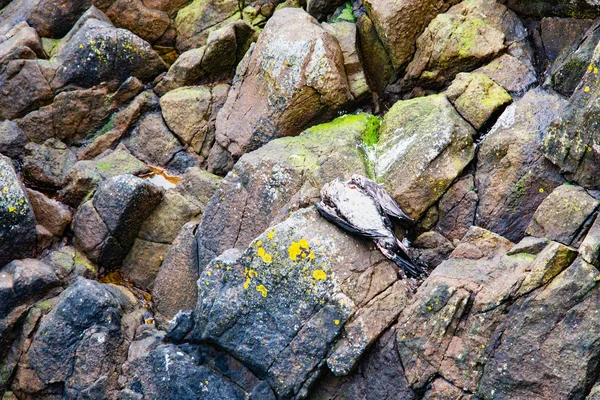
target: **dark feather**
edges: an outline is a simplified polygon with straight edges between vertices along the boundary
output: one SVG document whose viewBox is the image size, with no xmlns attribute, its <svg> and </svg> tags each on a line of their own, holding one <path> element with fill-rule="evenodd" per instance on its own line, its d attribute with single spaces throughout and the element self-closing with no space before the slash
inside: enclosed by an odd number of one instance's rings
<svg viewBox="0 0 600 400">
<path fill-rule="evenodd" d="M 353 175 L 350 180 L 354 184 L 375 200 L 375 201 L 387 215 L 410 222 L 414 222 L 414 219 L 409 216 L 402 210 L 398 204 L 389 194 L 385 189 L 375 182 L 365 177 L 358 175 Z"/>
</svg>

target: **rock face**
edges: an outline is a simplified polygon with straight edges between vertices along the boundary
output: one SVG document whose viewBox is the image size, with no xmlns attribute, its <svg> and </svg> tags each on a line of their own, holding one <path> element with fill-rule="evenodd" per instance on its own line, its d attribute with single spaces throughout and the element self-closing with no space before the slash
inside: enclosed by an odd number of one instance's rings
<svg viewBox="0 0 600 400">
<path fill-rule="evenodd" d="M 105 398 L 110 397 L 117 385 L 117 366 L 124 361 L 126 353 L 125 342 L 127 335 L 122 317 L 125 311 L 131 311 L 136 302 L 134 297 L 115 287 L 80 278 L 60 295 L 56 304 L 48 314 L 42 318 L 39 329 L 32 339 L 29 349 L 16 373 L 15 393 L 34 393 L 41 396 L 71 397 L 84 396 L 92 393 Z"/>
<path fill-rule="evenodd" d="M 210 150 L 214 144 L 216 115 L 218 111 L 224 104 L 229 90 L 229 85 L 221 84 L 214 87 L 203 86 L 185 87 L 174 90 L 163 96 L 160 100 L 161 110 L 166 123 L 174 134 L 184 143 L 192 147 L 196 153 L 200 155 L 203 160 L 207 158 Z"/>
<path fill-rule="evenodd" d="M 230 22 L 239 19 L 240 15 L 239 2 L 232 0 L 195 0 L 179 11 L 175 20 L 175 27 L 177 31 L 177 46 L 180 51 L 184 51 L 204 45 L 210 32 L 220 28 Z"/>
<path fill-rule="evenodd" d="M 98 190 L 92 199 L 82 205 L 75 216 L 73 223 L 73 229 L 75 236 L 75 244 L 86 253 L 91 260 L 101 266 L 112 267 L 119 265 L 130 249 L 137 233 L 146 216 L 156 207 L 162 197 L 162 193 L 159 188 L 139 178 L 129 175 L 120 175 L 106 181 Z"/>
<path fill-rule="evenodd" d="M 432 205 L 436 202 L 473 158 L 475 149 L 473 141 L 474 130 L 456 111 L 443 94 L 410 100 L 397 102 L 384 117 L 377 142 L 371 152 L 371 157 L 374 161 L 374 174 L 377 180 L 383 183 L 390 193 L 410 216 L 417 219 Z"/>
<path fill-rule="evenodd" d="M 343 55 L 336 39 L 319 25 L 311 16 L 299 9 L 286 8 L 276 12 L 269 21 L 259 40 L 238 68 L 234 82 L 225 104 L 217 116 L 216 127 L 216 145 L 211 152 L 208 162 L 210 172 L 225 172 L 231 169 L 232 162 L 248 151 L 252 151 L 276 137 L 295 136 L 320 119 L 330 116 L 353 100 L 343 63 Z"/>
<path fill-rule="evenodd" d="M 27 257 L 33 254 L 36 238 L 36 222 L 32 208 L 26 195 L 24 187 L 20 182 L 10 160 L 0 154 L 0 185 L 2 194 L 0 197 L 0 267 L 14 259 Z"/>
<path fill-rule="evenodd" d="M 501 87 L 484 74 L 473 73 L 469 74 L 461 73 L 456 78 L 446 93 L 448 97 L 462 117 L 470 123 L 475 129 L 480 130 L 488 120 L 502 111 L 504 107 L 512 102 L 510 95 Z"/>
<path fill-rule="evenodd" d="M 194 336 L 198 339 L 209 340 L 251 368 L 259 376 L 264 376 L 279 398 L 303 398 L 325 361 L 335 373 L 347 373 L 367 347 L 395 319 L 407 297 L 407 288 L 404 281 L 397 281 L 397 270 L 377 252 L 371 252 L 369 244 L 346 235 L 320 217 L 316 209 L 310 208 L 296 213 L 287 220 L 263 233 L 242 253 L 232 250 L 217 258 L 203 269 L 199 281 L 199 298 L 195 316 Z"/>
<path fill-rule="evenodd" d="M 566 2 L 559 0 L 544 1 L 532 0 L 519 1 L 517 0 L 507 0 L 507 6 L 521 14 L 532 17 L 549 16 L 580 18 L 594 18 L 600 15 L 600 7 L 594 1 L 586 0 L 579 0 Z"/>
<path fill-rule="evenodd" d="M 549 130 L 546 145 L 546 155 L 548 159 L 558 166 L 568 179 L 576 182 L 587 189 L 600 189 L 600 181 L 598 177 L 598 161 L 599 153 L 597 149 L 596 127 L 598 123 L 598 105 L 595 101 L 596 94 L 600 88 L 598 84 L 598 65 L 600 65 L 600 47 L 597 47 L 582 79 L 560 119 Z"/>
<path fill-rule="evenodd" d="M 149 81 L 166 69 L 166 65 L 148 43 L 126 30 L 115 28 L 103 14 L 96 10 L 105 19 L 81 17 L 82 19 L 68 35 L 66 43 L 62 44 L 51 61 L 57 70 L 52 81 L 52 86 L 56 88 L 71 84 L 83 87 L 91 87 L 103 81 L 117 80 L 121 82 L 131 76 L 135 76 L 143 81 Z"/>
<path fill-rule="evenodd" d="M 594 52 L 600 38 L 600 26 L 595 22 L 584 34 L 583 36 L 574 41 L 572 45 L 565 49 L 562 53 L 551 66 L 549 72 L 549 79 L 551 79 L 552 87 L 558 92 L 568 97 L 572 95 L 586 71 L 594 54 Z"/>
<path fill-rule="evenodd" d="M 480 201 L 478 206 L 476 223 L 480 226 L 516 241 L 521 239 L 539 204 L 558 186 L 564 181 L 555 167 L 543 157 L 543 145 L 549 125 L 562 111 L 566 102 L 557 95 L 538 90 L 530 92 L 514 104 L 508 107 L 482 142 L 479 151 L 476 176 L 476 185 Z"/>
<path fill-rule="evenodd" d="M 408 67 L 404 80 L 407 85 L 417 85 L 427 88 L 439 88 L 454 78 L 457 73 L 470 71 L 492 60 L 513 43 L 524 40 L 526 32 L 520 20 L 504 6 L 492 0 L 468 0 L 453 7 L 446 13 L 438 15 L 430 24 L 417 41 L 417 50 L 413 59 Z"/>
<path fill-rule="evenodd" d="M 415 49 L 416 40 L 423 32 L 432 19 L 440 13 L 445 11 L 451 6 L 459 2 L 455 0 L 429 0 L 425 1 L 413 0 L 403 0 L 392 2 L 381 0 L 369 0 L 364 3 L 370 18 L 373 22 L 384 46 L 392 61 L 395 70 L 402 70 L 410 61 Z"/>
<path fill-rule="evenodd" d="M 0 396 L 2 400 L 220 400 L 600 400 L 600 174 L 599 137 L 600 0 L 0 0 Z M 346 180 L 357 173 L 384 187 L 415 221 L 391 221 L 410 258 L 430 274 L 410 279 L 370 241 L 330 223 L 316 211 L 322 187 L 336 179 Z"/>
<path fill-rule="evenodd" d="M 366 174 L 365 165 L 364 138 L 373 134 L 379 124 L 379 119 L 369 115 L 342 116 L 330 123 L 312 127 L 297 137 L 279 139 L 271 142 L 256 151 L 244 155 L 222 182 L 219 188 L 208 204 L 197 232 L 199 252 L 200 268 L 227 249 L 238 247 L 244 248 L 271 224 L 286 217 L 291 211 L 316 202 L 322 185 L 340 176 L 348 178 L 354 173 Z"/>
<path fill-rule="evenodd" d="M 569 185 L 563 185 L 556 188 L 540 205 L 533 216 L 533 218 L 527 230 L 527 234 L 538 237 L 546 237 L 568 245 L 572 244 L 576 237 L 584 228 L 584 223 L 597 208 L 600 202 L 592 197 L 581 187 Z"/>
</svg>

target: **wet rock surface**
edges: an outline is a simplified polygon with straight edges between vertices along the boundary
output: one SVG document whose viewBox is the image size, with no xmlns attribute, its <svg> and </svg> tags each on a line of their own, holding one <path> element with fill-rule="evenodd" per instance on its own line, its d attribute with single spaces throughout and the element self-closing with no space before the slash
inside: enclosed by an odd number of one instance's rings
<svg viewBox="0 0 600 400">
<path fill-rule="evenodd" d="M 108 399 L 372 400 L 495 399 L 575 400 L 600 398 L 598 333 L 600 246 L 598 150 L 598 6 L 594 1 L 432 0 L 299 1 L 293 0 L 0 0 L 0 396 L 4 400 Z M 412 260 L 429 273 L 411 280 L 372 243 L 326 221 L 314 207 L 325 184 L 357 174 L 367 176 L 386 190 L 415 221 L 390 221 Z"/>
</svg>

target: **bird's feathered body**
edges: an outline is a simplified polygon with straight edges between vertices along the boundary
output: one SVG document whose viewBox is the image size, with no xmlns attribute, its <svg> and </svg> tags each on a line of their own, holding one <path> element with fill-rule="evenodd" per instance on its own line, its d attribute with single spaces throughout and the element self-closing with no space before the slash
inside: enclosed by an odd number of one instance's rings
<svg viewBox="0 0 600 400">
<path fill-rule="evenodd" d="M 355 175 L 346 183 L 338 179 L 326 184 L 321 191 L 322 202 L 317 204 L 317 208 L 324 217 L 347 231 L 372 239 L 385 256 L 389 258 L 405 269 L 411 276 L 417 276 L 425 272 L 421 268 L 413 263 L 408 256 L 406 247 L 398 240 L 394 234 L 390 216 L 405 220 L 412 221 L 410 217 L 402 211 L 400 207 L 387 192 L 376 183 L 362 176 Z"/>
</svg>

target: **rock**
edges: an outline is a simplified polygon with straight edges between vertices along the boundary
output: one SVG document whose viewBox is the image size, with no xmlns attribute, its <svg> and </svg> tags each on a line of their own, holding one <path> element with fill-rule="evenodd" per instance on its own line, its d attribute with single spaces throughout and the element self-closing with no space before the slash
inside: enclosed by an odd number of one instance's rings
<svg viewBox="0 0 600 400">
<path fill-rule="evenodd" d="M 447 393 L 450 398 L 474 398 L 467 395 L 473 394 L 480 398 L 494 398 L 491 391 L 506 393 L 516 387 L 524 389 L 517 395 L 513 394 L 506 398 L 549 398 L 553 396 L 537 397 L 530 385 L 519 387 L 521 380 L 509 381 L 503 377 L 513 375 L 514 369 L 501 368 L 501 362 L 510 362 L 511 367 L 518 369 L 521 377 L 533 373 L 523 370 L 509 358 L 501 358 L 507 351 L 519 356 L 521 362 L 532 363 L 539 353 L 530 353 L 523 357 L 524 346 L 513 349 L 512 344 L 521 341 L 534 348 L 546 340 L 545 325 L 551 330 L 554 323 L 545 318 L 520 317 L 524 309 L 549 315 L 555 312 L 554 302 L 565 300 L 548 292 L 578 263 L 571 265 L 575 251 L 553 241 L 537 256 L 528 253 L 506 254 L 512 245 L 509 241 L 488 231 L 473 227 L 456 248 L 449 259 L 436 268 L 417 292 L 411 303 L 403 311 L 396 327 L 399 353 L 409 384 L 414 388 L 425 388 L 433 378 L 442 377 L 448 382 L 433 383 L 426 398 L 447 398 L 435 392 Z M 548 302 L 548 306 L 527 306 L 536 298 Z M 552 378 L 547 381 L 539 378 L 528 382 L 540 383 L 562 381 Z M 576 381 L 568 379 L 563 386 L 577 385 Z M 511 329 L 516 333 L 509 339 L 505 336 Z M 543 369 L 554 368 L 543 361 Z M 499 355 L 498 346 L 507 348 Z M 540 335 L 537 330 L 538 325 L 544 330 Z M 496 380 L 490 385 L 488 376 Z M 570 295 L 579 296 L 576 289 Z M 580 274 L 577 279 L 582 279 L 585 275 Z M 488 361 L 498 356 L 497 361 Z M 561 309 L 570 307 L 562 304 Z"/>
<path fill-rule="evenodd" d="M 76 25 L 68 35 L 68 39 L 52 58 L 51 63 L 57 69 L 52 81 L 53 88 L 59 88 L 70 84 L 86 88 L 94 86 L 103 81 L 110 81 L 114 80 L 121 82 L 132 76 L 144 81 L 149 81 L 166 69 L 166 65 L 148 43 L 127 30 L 115 28 L 107 19 L 88 18 L 81 26 Z"/>
<path fill-rule="evenodd" d="M 459 2 L 455 0 L 428 0 L 424 2 L 417 0 L 404 0 L 392 3 L 382 0 L 369 0 L 364 3 L 369 17 L 373 23 L 385 48 L 391 59 L 395 70 L 402 71 L 409 63 L 414 53 L 416 40 L 423 32 L 429 23 L 440 13 L 444 12 L 451 6 Z"/>
<path fill-rule="evenodd" d="M 35 143 L 30 143 L 26 145 L 27 154 L 24 158 L 23 163 L 23 173 L 26 178 L 41 187 L 56 189 L 60 188 L 64 185 L 66 176 L 69 171 L 75 164 L 77 160 L 76 155 L 61 141 L 54 139 L 49 139 L 42 146 Z"/>
<path fill-rule="evenodd" d="M 455 386 L 449 382 L 442 378 L 436 378 L 425 393 L 423 400 L 444 400 L 448 399 L 459 400 L 475 400 L 477 399 L 474 395 L 466 393 L 461 389 Z"/>
<path fill-rule="evenodd" d="M 287 218 L 290 211 L 318 202 L 320 187 L 338 177 L 348 178 L 354 173 L 366 175 L 364 160 L 364 139 L 373 135 L 381 119 L 365 114 L 343 116 L 329 123 L 310 128 L 298 137 L 277 139 L 255 151 L 244 155 L 223 181 L 206 208 L 198 232 L 200 270 L 215 257 L 230 248 L 244 248 L 275 221 Z"/>
<path fill-rule="evenodd" d="M 151 290 L 155 279 L 161 266 L 167 255 L 171 244 L 160 243 L 144 240 L 145 239 L 136 238 L 122 263 L 121 270 L 128 280 L 132 281 L 136 286 L 146 290 Z"/>
<path fill-rule="evenodd" d="M 194 308 L 197 301 L 197 289 L 196 282 L 199 276 L 198 271 L 197 245 L 194 234 L 198 224 L 193 223 L 187 223 L 182 228 L 179 234 L 173 243 L 157 275 L 152 292 L 153 303 L 158 311 L 167 319 L 172 319 L 179 311 L 190 310 Z"/>
<path fill-rule="evenodd" d="M 124 324 L 123 313 L 131 310 L 137 302 L 132 294 L 115 286 L 99 284 L 79 277 L 72 285 L 59 296 L 58 302 L 47 315 L 43 317 L 38 330 L 33 337 L 30 348 L 19 365 L 13 384 L 13 390 L 19 394 L 30 393 L 45 396 L 52 394 L 56 396 L 72 397 L 83 396 L 87 393 L 92 392 L 103 398 L 110 398 L 110 393 L 117 388 L 118 366 L 125 361 L 128 336 Z"/>
<path fill-rule="evenodd" d="M 305 397 L 309 388 L 316 378 L 325 360 L 333 370 L 343 373 L 355 363 L 368 344 L 376 339 L 401 310 L 402 293 L 406 294 L 406 281 L 398 281 L 398 270 L 377 251 L 371 251 L 368 243 L 347 235 L 321 217 L 315 207 L 295 212 L 290 218 L 264 232 L 241 254 L 237 251 L 226 252 L 201 270 L 195 321 L 194 338 L 210 341 L 252 369 L 259 376 L 264 376 L 278 398 L 296 399 Z M 345 330 L 345 337 L 335 340 Z"/>
<path fill-rule="evenodd" d="M 398 353 L 394 328 L 382 335 L 373 346 L 363 357 L 356 370 L 344 377 L 337 377 L 330 373 L 317 383 L 309 395 L 308 400 L 368 400 L 393 399 L 414 400 L 416 396 L 412 389 L 408 386 Z"/>
<path fill-rule="evenodd" d="M 577 183 L 587 189 L 600 189 L 598 161 L 599 154 L 595 132 L 598 124 L 598 105 L 595 100 L 596 94 L 600 88 L 598 84 L 598 65 L 600 65 L 600 46 L 597 46 L 591 61 L 583 77 L 576 90 L 571 97 L 565 111 L 549 130 L 546 142 L 546 157 L 561 169 L 566 178 Z"/>
<path fill-rule="evenodd" d="M 525 93 L 537 83 L 537 77 L 534 69 L 529 63 L 525 63 L 520 59 L 509 54 L 503 54 L 488 64 L 474 71 L 484 74 L 491 78 L 496 83 L 501 86 L 513 96 L 517 95 L 519 96 Z"/>
<path fill-rule="evenodd" d="M 106 14 L 117 27 L 126 29 L 145 40 L 149 42 L 154 42 L 164 34 L 170 24 L 169 15 L 165 12 L 147 7 L 142 0 L 135 0 L 131 1 L 125 0 L 117 0 L 106 10 Z"/>
<path fill-rule="evenodd" d="M 248 395 L 238 386 L 222 375 L 205 365 L 201 365 L 191 356 L 172 344 L 165 344 L 158 347 L 143 356 L 129 362 L 127 366 L 129 377 L 125 389 L 121 391 L 121 398 L 131 399 L 142 398 L 158 398 L 168 400 L 186 398 L 224 400 L 243 400 Z M 124 397 L 126 392 L 129 397 Z"/>
<path fill-rule="evenodd" d="M 212 0 L 195 0 L 179 11 L 175 20 L 175 27 L 177 31 L 177 49 L 181 52 L 205 45 L 210 32 L 218 29 L 229 23 L 240 19 L 240 14 L 239 2 L 232 0 L 226 0 L 222 1 Z"/>
<path fill-rule="evenodd" d="M 580 246 L 578 251 L 582 259 L 598 268 L 600 265 L 600 221 L 596 216 L 596 219 L 591 227 L 587 233 L 587 234 Z"/>
<path fill-rule="evenodd" d="M 473 136 L 475 132 L 471 126 L 463 120 L 443 94 L 397 102 L 384 117 L 374 151 L 374 168 L 375 176 L 408 214 L 416 220 L 420 218 L 430 206 L 436 202 L 473 158 L 474 154 Z"/>
<path fill-rule="evenodd" d="M 0 96 L 0 119 L 12 119 L 20 117 L 32 110 L 51 101 L 53 97 L 53 92 L 42 70 L 37 62 L 33 60 L 12 60 L 0 68 L 0 87 L 2 87 L 2 96 Z"/>
<path fill-rule="evenodd" d="M 21 22 L 16 25 L 0 39 L 0 60 L 6 57 L 13 51 L 19 48 L 29 48 L 39 58 L 48 58 L 42 46 L 41 40 L 36 30 L 32 28 L 25 22 Z"/>
<path fill-rule="evenodd" d="M 0 343 L 3 344 L 0 356 L 5 356 L 5 350 L 9 350 L 11 331 L 17 324 L 18 318 L 28 310 L 28 306 L 46 295 L 49 290 L 59 285 L 61 282 L 51 267 L 40 261 L 33 259 L 26 259 L 22 260 L 16 260 L 9 263 L 0 268 L 0 301 Z"/>
<path fill-rule="evenodd" d="M 430 269 L 433 269 L 447 259 L 450 254 L 454 250 L 454 246 L 448 239 L 438 232 L 431 231 L 420 234 L 411 245 L 413 251 L 411 253 L 412 259 Z"/>
<path fill-rule="evenodd" d="M 2 197 L 0 197 L 0 267 L 14 259 L 30 257 L 33 253 L 36 239 L 36 221 L 28 199 L 25 193 L 25 188 L 19 180 L 10 160 L 0 154 L 0 187 L 2 187 Z"/>
<path fill-rule="evenodd" d="M 115 125 L 111 115 L 119 108 L 136 96 L 143 88 L 143 83 L 135 78 L 129 78 L 119 86 L 101 84 L 90 89 L 72 90 L 59 93 L 54 99 L 52 103 L 28 114 L 24 117 L 16 121 L 30 141 L 41 144 L 47 140 L 56 138 L 67 143 L 79 143 L 90 138 L 93 134 L 103 129 L 107 130 L 108 125 Z"/>
<path fill-rule="evenodd" d="M 229 86 L 225 84 L 221 84 L 212 88 L 205 86 L 188 87 L 174 90 L 163 96 L 160 101 L 163 116 L 169 128 L 182 142 L 192 147 L 197 154 L 206 159 L 214 142 L 216 114 L 226 100 Z"/>
<path fill-rule="evenodd" d="M 64 231 L 71 221 L 72 215 L 68 207 L 57 201 L 46 196 L 42 193 L 31 189 L 27 189 L 27 197 L 28 197 L 35 215 L 37 222 L 45 227 L 53 235 L 61 238 Z"/>
<path fill-rule="evenodd" d="M 334 12 L 336 8 L 342 4 L 344 0 L 336 0 L 332 1 L 324 0 L 308 0 L 306 3 L 306 9 L 309 14 L 318 20 L 321 21 Z"/>
<path fill-rule="evenodd" d="M 464 119 L 468 121 L 475 129 L 480 130 L 489 120 L 493 120 L 493 117 L 501 113 L 505 106 L 512 102 L 511 96 L 500 86 L 485 75 L 480 73 L 459 73 L 447 91 L 446 95 Z"/>
<path fill-rule="evenodd" d="M 594 55 L 595 49 L 600 39 L 600 24 L 594 23 L 590 28 L 579 37 L 558 56 L 555 62 L 551 65 L 548 73 L 549 77 L 548 80 L 554 89 L 565 96 L 570 97 L 575 91 L 587 69 Z M 564 38 L 565 32 L 573 32 L 571 30 L 561 29 L 558 37 Z M 571 33 L 566 38 L 571 38 Z M 569 21 L 579 21 L 577 20 L 566 20 Z M 571 23 L 576 25 L 576 22 Z M 576 32 L 580 31 L 577 28 Z"/>
<path fill-rule="evenodd" d="M 110 179 L 101 185 L 92 199 L 82 205 L 75 216 L 73 224 L 74 242 L 76 246 L 84 251 L 90 260 L 102 267 L 113 267 L 119 265 L 128 253 L 143 222 L 144 217 L 152 211 L 160 201 L 162 194 L 159 188 L 139 178 L 128 175 L 121 175 Z"/>
<path fill-rule="evenodd" d="M 591 316 L 598 307 L 598 293 L 595 280 L 599 271 L 581 259 L 577 259 L 572 265 L 561 273 L 549 284 L 531 295 L 512 310 L 509 319 L 496 328 L 486 367 L 479 383 L 478 394 L 487 399 L 493 395 L 504 398 L 530 398 L 535 399 L 563 397 L 583 398 L 591 383 L 589 379 L 594 363 L 589 360 L 599 353 L 597 342 L 597 319 Z"/>
<path fill-rule="evenodd" d="M 52 267 L 62 282 L 70 283 L 80 276 L 89 279 L 96 279 L 98 274 L 97 268 L 80 252 L 70 245 L 62 245 L 46 254 L 42 260 Z"/>
<path fill-rule="evenodd" d="M 595 2 L 587 0 L 578 0 L 566 2 L 559 0 L 543 1 L 529 0 L 525 1 L 513 0 L 508 0 L 506 5 L 518 13 L 530 17 L 547 17 L 551 16 L 556 17 L 585 18 L 594 18 L 600 15 L 600 8 Z"/>
<path fill-rule="evenodd" d="M 476 212 L 479 201 L 479 197 L 475 190 L 475 183 L 472 175 L 468 175 L 454 183 L 441 198 L 438 204 L 438 212 L 439 216 L 435 229 L 451 242 L 460 241 L 467 232 L 470 227 L 475 224 Z"/>
<path fill-rule="evenodd" d="M 526 232 L 531 236 L 544 237 L 569 245 L 575 240 L 585 222 L 596 209 L 600 202 L 589 195 L 582 187 L 566 184 L 556 188 L 540 205 L 536 211 L 530 224 Z"/>
<path fill-rule="evenodd" d="M 24 149 L 27 142 L 27 139 L 23 132 L 15 122 L 8 120 L 0 122 L 0 153 L 8 157 L 15 159 L 19 159 L 23 157 L 24 153 Z"/>
<path fill-rule="evenodd" d="M 538 238 L 530 236 L 526 236 L 507 253 L 507 255 L 526 254 L 537 255 L 549 244 L 550 240 L 546 238 Z"/>
<path fill-rule="evenodd" d="M 245 153 L 256 149 L 276 137 L 295 136 L 309 126 L 341 109 L 353 100 L 344 70 L 342 52 L 335 38 L 327 32 L 311 17 L 300 9 L 285 8 L 277 11 L 269 21 L 255 46 L 238 68 L 234 82 L 225 104 L 217 116 L 216 127 L 216 141 L 220 147 L 214 147 L 208 161 L 209 171 L 214 173 L 231 169 L 232 163 Z"/>
<path fill-rule="evenodd" d="M 542 18 L 540 25 L 540 29 L 545 55 L 550 63 L 554 62 L 564 49 L 571 47 L 575 42 L 580 40 L 581 36 L 588 30 L 592 24 L 592 20 L 585 20 L 569 18 Z M 585 72 L 582 69 L 581 76 Z"/>
<path fill-rule="evenodd" d="M 370 94 L 370 90 L 366 78 L 359 56 L 360 48 L 358 42 L 358 37 L 356 24 L 346 21 L 333 23 L 323 23 L 324 29 L 332 34 L 337 40 L 342 51 L 344 62 L 344 66 L 351 92 L 354 98 L 358 101 L 362 100 Z"/>
<path fill-rule="evenodd" d="M 364 69 L 370 88 L 375 92 L 379 94 L 383 93 L 386 87 L 394 75 L 394 68 L 385 47 L 379 38 L 377 31 L 373 23 L 366 13 L 358 17 L 356 23 L 361 51 L 363 58 L 362 62 Z"/>
<path fill-rule="evenodd" d="M 417 50 L 413 59 L 408 67 L 404 80 L 404 85 L 417 85 L 427 88 L 440 88 L 453 79 L 460 72 L 467 72 L 475 69 L 492 60 L 515 42 L 523 41 L 526 36 L 526 31 L 519 19 L 503 5 L 491 0 L 469 0 L 452 7 L 448 12 L 439 15 L 433 19 L 425 31 L 417 41 Z"/>
<path fill-rule="evenodd" d="M 237 21 L 209 34 L 206 46 L 191 49 L 184 52 L 179 56 L 162 79 L 155 88 L 156 93 L 162 96 L 169 91 L 185 86 L 191 86 L 210 81 L 217 81 L 221 79 L 232 79 L 237 64 L 243 57 L 251 43 L 256 40 L 256 33 L 253 28 L 243 21 Z"/>
<path fill-rule="evenodd" d="M 148 166 L 133 156 L 124 145 L 119 145 L 115 150 L 93 161 L 78 161 L 69 172 L 65 179 L 67 184 L 59 193 L 60 200 L 69 205 L 76 207 L 89 195 L 96 189 L 103 180 L 119 175 L 125 174 L 138 175 L 144 173 L 148 173 L 150 170 Z"/>
<path fill-rule="evenodd" d="M 167 255 L 170 245 L 176 238 L 181 228 L 188 222 L 198 222 L 210 198 L 215 192 L 221 179 L 198 168 L 190 168 L 174 189 L 166 192 L 161 202 L 145 219 L 140 228 L 135 242 L 128 256 L 123 263 L 122 269 L 129 278 L 140 287 L 151 288 L 161 266 Z"/>
<path fill-rule="evenodd" d="M 177 138 L 173 135 L 166 125 L 160 113 L 151 113 L 142 118 L 138 127 L 134 130 L 129 139 L 125 142 L 127 147 L 134 156 L 150 164 L 158 166 L 166 166 L 174 158 L 175 154 L 183 149 Z"/>
<path fill-rule="evenodd" d="M 482 142 L 480 147 L 476 172 L 476 183 L 479 199 L 476 224 L 516 241 L 522 237 L 538 206 L 552 191 L 564 181 L 556 169 L 543 156 L 543 143 L 547 129 L 552 121 L 563 109 L 565 102 L 560 96 L 539 90 L 529 91 L 521 100 L 508 107 Z"/>
</svg>

